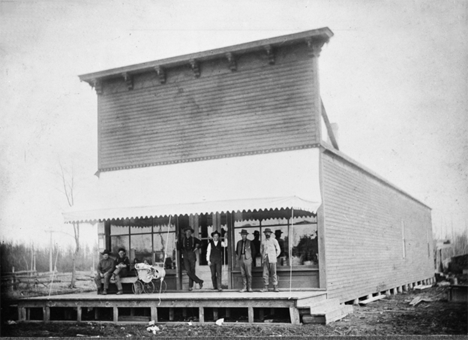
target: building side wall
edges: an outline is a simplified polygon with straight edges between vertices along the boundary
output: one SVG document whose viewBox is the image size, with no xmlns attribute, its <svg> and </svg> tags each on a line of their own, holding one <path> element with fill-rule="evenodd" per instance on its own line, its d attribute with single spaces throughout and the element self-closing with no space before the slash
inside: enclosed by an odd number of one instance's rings
<svg viewBox="0 0 468 340">
<path fill-rule="evenodd" d="M 328 297 L 347 301 L 432 277 L 433 272 L 432 230 L 430 209 L 421 204 L 337 156 L 326 151 L 322 155 L 322 179 L 323 201 L 326 237 L 325 242 L 326 272 Z"/>
<path fill-rule="evenodd" d="M 156 72 L 133 75 L 133 89 L 129 91 L 123 77 L 103 81 L 102 93 L 98 98 L 99 134 L 99 170 L 113 170 L 123 168 L 201 160 L 206 159 L 312 147 L 317 141 L 316 121 L 317 113 L 317 77 L 313 59 L 307 55 L 306 44 L 280 47 L 275 50 L 275 62 L 272 66 L 265 51 L 236 55 L 237 71 L 231 71 L 227 59 L 220 59 L 204 62 L 199 65 L 200 75 L 197 79 L 189 64 L 167 69 L 165 83 L 161 84 Z"/>
</svg>

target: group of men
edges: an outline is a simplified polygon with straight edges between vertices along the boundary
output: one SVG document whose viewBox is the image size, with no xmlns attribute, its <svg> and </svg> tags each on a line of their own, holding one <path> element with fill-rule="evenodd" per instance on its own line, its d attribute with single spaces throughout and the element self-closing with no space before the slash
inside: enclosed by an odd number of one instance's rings
<svg viewBox="0 0 468 340">
<path fill-rule="evenodd" d="M 118 250 L 118 256 L 116 260 L 109 257 L 110 253 L 108 250 L 104 250 L 101 254 L 102 254 L 102 258 L 99 262 L 97 268 L 97 272 L 95 277 L 95 281 L 97 288 L 98 294 L 105 294 L 106 296 L 110 281 L 114 281 L 118 289 L 117 294 L 119 295 L 123 293 L 123 289 L 121 281 L 121 278 L 127 276 L 130 269 L 130 262 L 123 247 Z"/>
<path fill-rule="evenodd" d="M 280 244 L 277 239 L 271 237 L 272 233 L 270 228 L 264 229 L 265 239 L 260 243 L 258 230 L 254 232 L 254 240 L 247 239 L 248 232 L 243 228 L 240 233 L 242 239 L 237 242 L 236 249 L 236 256 L 240 269 L 243 283 L 243 287 L 239 292 L 252 292 L 252 266 L 255 265 L 255 260 L 258 250 L 263 261 L 263 277 L 264 287 L 259 292 L 267 292 L 271 280 L 273 284 L 273 291 L 278 292 L 278 279 L 276 267 L 277 258 L 281 256 L 283 252 L 283 248 Z M 98 288 L 98 294 L 107 294 L 110 281 L 114 281 L 118 289 L 117 294 L 122 294 L 123 290 L 122 287 L 121 278 L 128 275 L 130 268 L 130 262 L 126 254 L 125 249 L 121 248 L 118 251 L 118 256 L 115 261 L 109 256 L 110 252 L 106 250 L 102 252 L 102 258 L 97 267 L 97 273 L 95 277 L 95 282 Z M 179 241 L 177 247 L 182 254 L 184 266 L 189 278 L 189 291 L 193 290 L 194 283 L 198 283 L 200 290 L 203 286 L 204 281 L 197 276 L 195 271 L 196 263 L 196 254 L 201 245 L 200 240 L 193 236 L 194 231 L 190 226 L 184 230 L 184 236 Z M 221 241 L 221 235 L 217 230 L 210 234 L 212 238 L 208 243 L 206 255 L 206 259 L 211 271 L 211 277 L 214 290 L 222 291 L 222 287 L 221 282 L 222 278 L 223 248 L 227 248 L 227 240 Z M 278 239 L 280 239 L 281 232 L 276 234 Z"/>
<path fill-rule="evenodd" d="M 252 267 L 258 250 L 263 260 L 263 274 L 264 288 L 259 292 L 268 292 L 270 278 L 273 284 L 273 290 L 279 293 L 276 268 L 277 258 L 282 254 L 282 248 L 277 240 L 271 237 L 272 233 L 270 227 L 264 230 L 265 237 L 264 241 L 260 244 L 258 231 L 254 232 L 254 240 L 247 239 L 248 232 L 243 228 L 240 233 L 242 239 L 236 243 L 236 256 L 240 269 L 243 282 L 243 287 L 239 292 L 252 292 Z M 189 280 L 189 291 L 193 290 L 194 283 L 197 283 L 202 289 L 204 281 L 197 276 L 195 272 L 196 258 L 196 252 L 200 249 L 201 243 L 199 239 L 193 236 L 194 231 L 190 226 L 184 230 L 184 236 L 178 244 L 178 248 L 182 253 L 184 264 Z M 222 291 L 221 281 L 222 277 L 223 249 L 227 247 L 227 240 L 220 241 L 220 232 L 216 231 L 211 234 L 212 238 L 209 242 L 207 248 L 206 259 L 210 268 L 211 272 L 212 285 L 214 290 Z"/>
</svg>

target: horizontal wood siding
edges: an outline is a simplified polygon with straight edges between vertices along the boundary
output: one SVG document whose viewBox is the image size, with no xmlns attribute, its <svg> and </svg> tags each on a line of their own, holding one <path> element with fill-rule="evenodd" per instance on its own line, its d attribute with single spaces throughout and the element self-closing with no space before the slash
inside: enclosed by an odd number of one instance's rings
<svg viewBox="0 0 468 340">
<path fill-rule="evenodd" d="M 198 160 L 213 158 L 308 147 L 317 142 L 316 123 L 316 72 L 304 45 L 286 47 L 276 50 L 276 63 L 270 66 L 266 53 L 258 52 L 237 56 L 237 72 L 229 69 L 227 59 L 218 59 L 200 64 L 200 77 L 196 79 L 189 65 L 166 70 L 166 83 L 161 85 L 155 72 L 140 74 L 133 77 L 134 90 L 128 90 L 123 79 L 111 79 L 103 84 L 103 93 L 98 100 L 99 124 L 99 169 L 104 170 Z"/>
<path fill-rule="evenodd" d="M 327 289 L 329 298 L 339 298 L 346 301 L 420 280 L 432 277 L 433 271 L 431 212 L 428 208 L 333 154 L 325 151 L 322 156 L 323 198 L 326 237 L 325 241 Z"/>
</svg>

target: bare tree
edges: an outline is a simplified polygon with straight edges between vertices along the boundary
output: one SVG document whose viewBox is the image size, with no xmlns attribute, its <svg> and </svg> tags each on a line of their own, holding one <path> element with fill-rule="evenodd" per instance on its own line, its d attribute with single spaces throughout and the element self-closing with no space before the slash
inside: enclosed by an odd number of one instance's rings
<svg viewBox="0 0 468 340">
<path fill-rule="evenodd" d="M 74 179 L 73 166 L 70 173 L 66 175 L 64 168 L 60 162 L 61 175 L 63 187 L 63 191 L 66 197 L 69 207 L 73 207 L 74 203 L 74 194 L 75 196 L 74 187 L 74 183 L 75 185 Z M 80 248 L 79 238 L 80 236 L 80 226 L 78 222 L 73 222 L 74 237 L 75 243 L 75 251 L 72 258 L 72 274 L 71 281 L 69 287 L 72 288 L 76 288 L 75 284 L 76 282 L 76 261 Z"/>
</svg>

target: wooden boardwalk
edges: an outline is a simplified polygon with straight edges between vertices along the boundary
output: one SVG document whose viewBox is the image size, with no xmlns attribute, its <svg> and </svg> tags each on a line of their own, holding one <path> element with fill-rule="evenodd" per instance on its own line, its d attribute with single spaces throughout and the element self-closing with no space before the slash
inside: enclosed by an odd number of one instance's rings
<svg viewBox="0 0 468 340">
<path fill-rule="evenodd" d="M 27 298 L 17 300 L 18 320 L 26 322 L 145 322 L 153 320 L 158 323 L 185 321 L 190 320 L 201 323 L 213 322 L 220 318 L 242 323 L 267 322 L 277 319 L 292 324 L 300 324 L 300 310 L 310 310 L 311 306 L 326 299 L 326 291 L 320 290 L 313 291 L 271 292 L 261 293 L 257 291 L 250 293 L 242 293 L 235 291 L 225 291 L 221 292 L 204 290 L 189 292 L 173 292 L 146 294 L 98 295 L 94 292 L 90 293 L 72 294 Z"/>
</svg>

